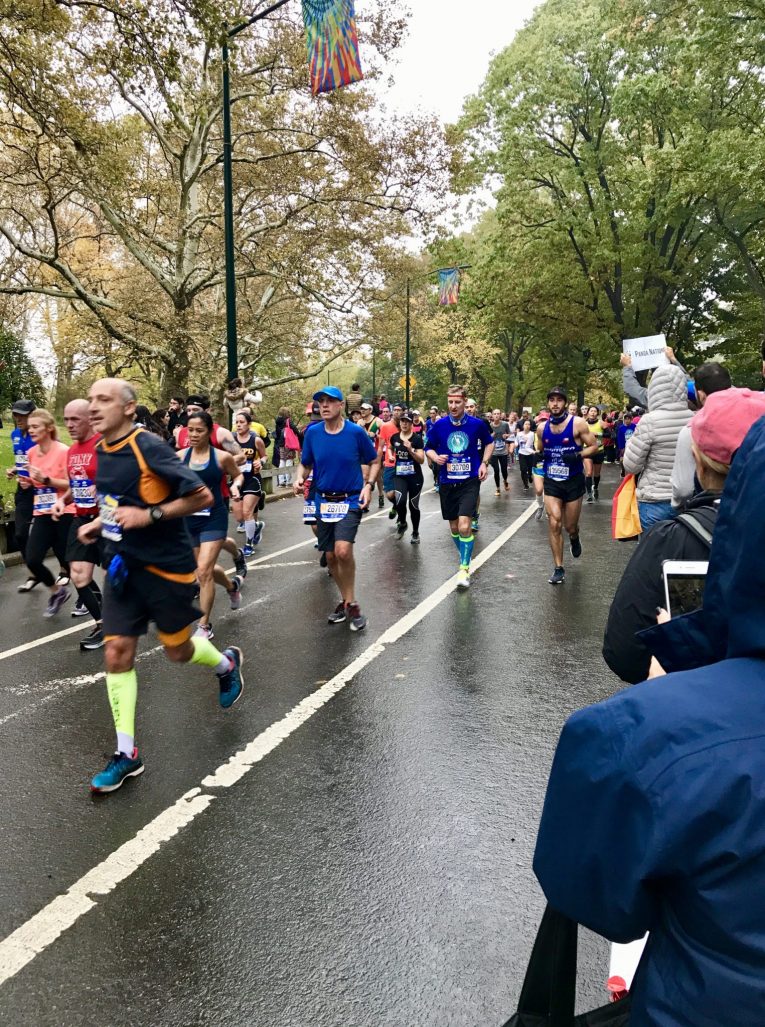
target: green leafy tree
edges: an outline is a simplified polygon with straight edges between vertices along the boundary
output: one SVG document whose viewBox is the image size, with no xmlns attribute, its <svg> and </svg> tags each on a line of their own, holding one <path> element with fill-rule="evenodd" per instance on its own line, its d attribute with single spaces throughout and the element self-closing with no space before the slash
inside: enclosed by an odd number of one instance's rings
<svg viewBox="0 0 765 1027">
<path fill-rule="evenodd" d="M 0 325 L 0 411 L 8 409 L 16 399 L 21 397 L 31 399 L 38 405 L 43 404 L 45 392 L 40 375 L 28 354 L 21 338 L 6 328 Z"/>
</svg>

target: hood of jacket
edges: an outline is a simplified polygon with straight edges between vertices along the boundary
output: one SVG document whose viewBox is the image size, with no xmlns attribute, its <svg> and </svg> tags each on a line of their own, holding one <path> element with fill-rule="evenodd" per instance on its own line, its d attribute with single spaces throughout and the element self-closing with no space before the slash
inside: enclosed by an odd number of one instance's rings
<svg viewBox="0 0 765 1027">
<path fill-rule="evenodd" d="M 763 568 L 759 563 L 765 559 L 765 416 L 753 425 L 734 459 L 721 500 L 704 597 L 704 610 L 710 630 L 714 630 L 715 618 L 726 644 L 725 653 L 729 658 L 755 656 L 765 659 L 765 588 L 763 584 Z"/>
<path fill-rule="evenodd" d="M 674 364 L 666 364 L 658 367 L 654 372 L 648 387 L 647 393 L 648 407 L 649 411 L 662 410 L 688 410 L 687 381 L 685 373 L 680 367 Z"/>
</svg>

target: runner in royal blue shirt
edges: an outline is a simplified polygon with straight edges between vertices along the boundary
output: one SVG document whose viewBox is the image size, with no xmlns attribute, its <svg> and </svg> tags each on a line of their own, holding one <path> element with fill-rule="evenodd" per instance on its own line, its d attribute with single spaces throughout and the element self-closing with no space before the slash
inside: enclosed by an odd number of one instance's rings
<svg viewBox="0 0 765 1027">
<path fill-rule="evenodd" d="M 449 388 L 447 395 L 448 416 L 437 420 L 428 431 L 426 456 L 439 467 L 439 494 L 443 519 L 449 521 L 453 540 L 458 550 L 460 559 L 458 588 L 468 588 L 470 584 L 469 568 L 474 546 L 473 521 L 477 513 L 481 482 L 486 479 L 488 465 L 494 449 L 493 434 L 486 422 L 465 412 L 467 393 L 463 386 L 454 385 Z"/>
<path fill-rule="evenodd" d="M 297 495 L 303 494 L 305 482 L 312 468 L 318 548 L 326 554 L 328 566 L 341 594 L 341 601 L 328 619 L 328 623 L 335 624 L 349 621 L 352 632 L 362 630 L 367 622 L 355 597 L 355 566 L 353 547 L 363 511 L 367 509 L 379 468 L 377 450 L 363 427 L 345 420 L 343 416 L 344 398 L 339 388 L 327 386 L 312 396 L 318 404 L 323 424 L 314 426 L 305 434 L 300 466 L 294 482 L 294 490 Z"/>
</svg>

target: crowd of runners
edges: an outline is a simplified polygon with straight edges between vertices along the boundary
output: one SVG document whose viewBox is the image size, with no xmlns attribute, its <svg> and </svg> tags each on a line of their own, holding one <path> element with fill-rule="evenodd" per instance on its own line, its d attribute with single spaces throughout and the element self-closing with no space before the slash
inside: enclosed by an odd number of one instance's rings
<svg viewBox="0 0 765 1027">
<path fill-rule="evenodd" d="M 205 395 L 176 398 L 152 415 L 126 380 L 104 379 L 93 384 L 88 397 L 68 402 L 63 418 L 72 443 L 61 443 L 53 416 L 23 397 L 12 405 L 14 465 L 6 474 L 16 479 L 15 536 L 29 575 L 18 591 L 48 590 L 43 617 L 55 618 L 76 591 L 72 616 L 90 616 L 93 628 L 79 644 L 83 651 L 105 648 L 107 687 L 117 732 L 115 757 L 91 782 L 94 791 L 107 793 L 144 769 L 135 746 L 136 673 L 134 667 L 138 639 L 153 621 L 169 659 L 212 667 L 218 676 L 220 705 L 229 708 L 242 694 L 242 652 L 235 647 L 215 649 L 213 615 L 218 589 L 234 611 L 240 607 L 248 562 L 264 533 L 265 492 L 262 475 L 270 433 L 245 403 L 256 398 L 244 390 L 229 390 L 233 431 L 214 421 Z M 602 463 L 617 462 L 651 484 L 640 505 L 647 526 L 672 514 L 689 495 L 675 497 L 672 484 L 688 489 L 684 452 L 683 430 L 693 413 L 686 373 L 674 360 L 656 371 L 647 390 L 642 390 L 625 362 L 625 390 L 637 405 L 622 412 L 571 401 L 563 385 L 550 388 L 544 409 L 506 413 L 496 408 L 480 415 L 462 385 L 448 388 L 445 410 L 432 405 L 426 415 L 379 397 L 366 401 L 355 384 L 347 396 L 329 384 L 314 394 L 306 409 L 306 423 L 293 426 L 287 407 L 280 410 L 272 462 L 302 500 L 302 518 L 315 536 L 321 562 L 338 588 L 338 602 L 326 620 L 360 632 L 368 624 L 357 595 L 354 544 L 361 521 L 376 495 L 379 510 L 388 505 L 396 539 L 420 545 L 421 495 L 430 476 L 457 553 L 456 587 L 463 591 L 471 586 L 471 562 L 479 528 L 481 485 L 493 479 L 495 497 L 516 489 L 521 497 L 533 492 L 536 520 L 546 517 L 552 560 L 551 586 L 565 583 L 564 543 L 575 561 L 583 555 L 579 526 L 584 501 L 598 503 Z M 650 451 L 665 378 L 679 408 L 671 411 L 672 436 L 665 493 L 658 490 Z M 731 385 L 721 364 L 708 364 L 697 370 L 693 403 L 702 404 L 708 393 Z M 229 532 L 230 512 L 245 543 L 240 547 Z M 44 562 L 51 550 L 59 565 L 55 575 Z M 234 563 L 228 569 L 221 563 L 225 553 Z M 666 471 L 669 450 L 660 455 Z"/>
</svg>

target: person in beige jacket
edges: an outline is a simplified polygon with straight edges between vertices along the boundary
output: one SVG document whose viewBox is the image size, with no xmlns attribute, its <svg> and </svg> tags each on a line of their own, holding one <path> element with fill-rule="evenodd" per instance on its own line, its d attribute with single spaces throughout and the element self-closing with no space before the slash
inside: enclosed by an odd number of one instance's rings
<svg viewBox="0 0 765 1027">
<path fill-rule="evenodd" d="M 673 517 L 671 477 L 679 433 L 693 415 L 688 405 L 687 380 L 683 369 L 673 363 L 657 367 L 648 386 L 648 413 L 642 416 L 635 432 L 627 442 L 623 460 L 625 472 L 638 475 L 637 496 L 641 526 L 644 532 L 658 521 Z"/>
</svg>

